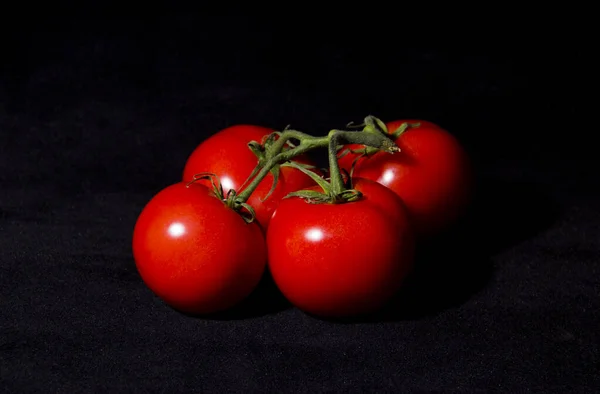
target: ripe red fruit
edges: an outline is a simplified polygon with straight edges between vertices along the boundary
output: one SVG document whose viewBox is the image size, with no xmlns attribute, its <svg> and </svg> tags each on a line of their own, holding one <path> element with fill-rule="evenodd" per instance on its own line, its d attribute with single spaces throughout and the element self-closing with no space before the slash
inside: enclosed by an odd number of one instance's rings
<svg viewBox="0 0 600 394">
<path fill-rule="evenodd" d="M 211 189 L 199 184 L 177 183 L 162 190 L 150 200 L 141 213 L 136 223 L 133 235 L 133 252 L 136 266 L 145 284 L 157 295 L 175 309 L 192 314 L 207 314 L 222 311 L 235 305 L 248 296 L 257 285 L 266 267 L 267 252 L 264 237 L 257 223 L 247 223 L 240 215 L 217 198 Z"/>
</svg>

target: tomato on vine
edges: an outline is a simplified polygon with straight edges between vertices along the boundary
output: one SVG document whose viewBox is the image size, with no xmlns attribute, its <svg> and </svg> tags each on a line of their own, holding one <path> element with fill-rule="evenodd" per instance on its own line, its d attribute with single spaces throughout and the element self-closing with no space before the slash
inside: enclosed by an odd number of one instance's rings
<svg viewBox="0 0 600 394">
<path fill-rule="evenodd" d="M 256 222 L 248 223 L 242 215 L 223 202 L 223 196 L 217 196 L 214 190 L 197 183 L 188 184 L 181 182 L 167 187 L 154 196 L 143 209 L 136 223 L 133 234 L 133 253 L 136 267 L 144 282 L 154 293 L 174 309 L 191 314 L 208 314 L 222 311 L 236 305 L 249 295 L 257 285 L 266 267 L 266 247 L 263 233 Z"/>
<path fill-rule="evenodd" d="M 339 139 L 357 141 L 392 154 L 398 149 L 389 138 L 380 133 L 358 133 L 333 131 L 329 137 L 329 149 L 330 183 L 313 173 L 312 178 L 318 185 L 291 194 L 280 203 L 272 218 L 267 234 L 268 265 L 274 281 L 285 297 L 294 305 L 304 311 L 315 315 L 334 318 L 369 314 L 381 308 L 397 291 L 412 268 L 415 250 L 415 238 L 413 228 L 401 199 L 393 191 L 378 183 L 367 179 L 347 178 L 345 183 L 337 164 L 336 155 Z"/>
<path fill-rule="evenodd" d="M 399 290 L 412 267 L 414 252 L 414 233 L 404 207 L 399 197 L 389 189 L 373 181 L 355 178 L 353 188 L 361 192 L 363 196 L 355 201 L 340 203 L 312 203 L 295 196 L 282 201 L 274 215 L 267 233 L 268 265 L 274 280 L 281 292 L 293 305 L 306 312 L 320 316 L 337 318 L 372 313 L 379 309 Z M 316 192 L 318 187 L 307 189 Z"/>
<path fill-rule="evenodd" d="M 258 144 L 248 144 L 252 141 L 262 143 L 275 131 L 265 127 L 250 125 L 235 125 L 219 131 L 197 146 L 186 161 L 183 173 L 183 181 L 187 182 L 193 179 L 196 174 L 206 172 L 215 174 L 220 178 L 225 195 L 232 189 L 239 191 L 252 173 L 260 160 L 266 161 L 265 153 Z M 308 176 L 291 167 L 277 166 L 266 177 L 253 193 L 248 202 L 254 209 L 256 213 L 256 219 L 265 230 L 267 228 L 271 217 L 280 200 L 289 193 L 314 184 Z M 314 166 L 313 162 L 307 157 L 303 155 L 293 159 L 310 166 Z M 278 174 L 275 188 L 271 191 L 275 178 L 274 174 Z M 209 180 L 198 181 L 208 186 Z"/>
<path fill-rule="evenodd" d="M 470 201 L 473 184 L 471 169 L 467 154 L 456 138 L 444 129 L 431 122 L 419 120 L 399 120 L 386 123 L 384 129 L 394 140 L 400 149 L 399 153 L 392 156 L 374 151 L 369 154 L 362 155 L 366 148 L 356 145 L 348 145 L 338 153 L 340 166 L 349 171 L 354 167 L 353 175 L 376 181 L 396 192 L 403 200 L 411 216 L 418 234 L 423 237 L 432 236 L 447 228 L 462 215 Z M 347 149 L 354 150 L 350 154 Z"/>
</svg>

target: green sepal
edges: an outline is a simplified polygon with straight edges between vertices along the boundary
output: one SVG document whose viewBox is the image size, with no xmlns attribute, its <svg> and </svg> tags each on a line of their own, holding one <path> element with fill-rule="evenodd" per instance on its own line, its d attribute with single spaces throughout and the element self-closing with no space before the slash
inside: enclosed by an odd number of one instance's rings
<svg viewBox="0 0 600 394">
<path fill-rule="evenodd" d="M 349 148 L 347 148 L 340 154 L 338 154 L 338 159 L 340 159 L 347 155 L 348 154 L 352 152 Z M 346 146 L 342 145 L 339 145 L 337 148 L 337 150 L 338 152 Z"/>
<path fill-rule="evenodd" d="M 360 191 L 353 189 L 347 189 L 335 197 L 340 201 L 345 202 L 353 202 L 357 201 L 361 199 L 363 195 Z"/>
<path fill-rule="evenodd" d="M 306 202 L 314 204 L 325 203 L 329 202 L 331 198 L 329 195 L 317 191 L 309 190 L 299 190 L 301 191 L 292 192 L 285 196 L 284 198 L 298 197 L 304 199 Z"/>
<path fill-rule="evenodd" d="M 237 201 L 237 193 L 234 189 L 230 189 L 227 194 L 227 205 L 236 211 L 243 219 L 248 224 L 253 222 L 256 218 L 256 213 L 252 206 L 244 202 Z M 248 212 L 244 212 L 242 208 L 243 208 Z"/>
<path fill-rule="evenodd" d="M 388 134 L 388 129 L 385 123 L 381 120 L 380 119 L 370 115 L 366 117 L 364 121 L 365 125 L 363 131 L 371 133 L 375 133 L 375 132 L 379 133 Z"/>
<path fill-rule="evenodd" d="M 240 203 L 239 205 L 247 211 L 249 215 L 246 214 L 242 209 L 238 209 L 237 211 L 242 218 L 243 218 L 245 222 L 249 224 L 255 221 L 256 215 L 256 213 L 252 206 L 246 203 Z"/>
<path fill-rule="evenodd" d="M 264 157 L 265 147 L 258 142 L 256 141 L 249 141 L 247 145 L 248 147 L 257 157 L 260 160 L 264 159 Z"/>
<path fill-rule="evenodd" d="M 307 170 L 317 168 L 316 166 L 308 164 L 298 162 L 292 160 L 276 165 L 270 170 L 274 178 L 273 184 L 272 184 L 271 188 L 267 194 L 261 201 L 265 201 L 271 196 L 275 189 L 280 176 L 280 167 L 283 166 L 298 168 L 300 167 Z M 290 165 L 291 162 L 295 165 Z M 258 172 L 258 168 L 257 170 L 256 172 Z"/>
<path fill-rule="evenodd" d="M 406 131 L 411 128 L 419 127 L 422 124 L 418 123 L 413 123 L 403 122 L 397 129 L 390 133 L 394 137 L 394 140 L 396 140 Z"/>
<path fill-rule="evenodd" d="M 353 184 L 352 179 L 353 181 L 352 174 L 353 173 L 349 173 L 345 168 L 340 168 L 340 170 L 343 174 L 342 173 L 342 177 L 346 176 L 346 180 L 344 183 L 344 187 L 347 189 L 353 189 Z"/>
<path fill-rule="evenodd" d="M 271 172 L 273 176 L 273 180 L 272 185 L 269 191 L 265 197 L 261 199 L 261 201 L 265 201 L 271 196 L 275 189 L 279 180 L 280 172 L 280 165 L 276 165 L 271 168 L 270 172 Z"/>
<path fill-rule="evenodd" d="M 276 136 L 277 137 L 281 135 L 281 133 L 277 131 L 274 131 L 263 138 L 263 146 L 265 151 L 268 152 L 270 147 L 271 147 L 276 140 Z"/>
<path fill-rule="evenodd" d="M 305 169 L 312 170 L 310 169 L 315 169 L 319 168 L 315 165 L 313 165 L 305 163 L 300 162 L 293 159 L 292 159 L 285 162 L 282 162 L 279 166 L 293 167 L 289 165 L 286 164 L 294 162 L 293 163 L 297 166 L 299 166 Z M 323 169 L 318 169 L 321 170 Z"/>
<path fill-rule="evenodd" d="M 281 165 L 295 168 L 301 171 L 308 176 L 313 180 L 320 186 L 324 193 L 329 194 L 331 191 L 331 185 L 324 179 L 320 176 L 314 172 L 307 169 L 297 163 L 292 161 L 285 163 Z"/>
<path fill-rule="evenodd" d="M 203 173 L 198 173 L 194 175 L 192 179 L 185 185 L 188 186 L 197 181 L 201 180 L 206 179 L 210 180 L 213 191 L 220 200 L 224 200 L 224 193 L 220 179 L 218 175 L 214 173 L 206 172 L 201 172 Z"/>
</svg>

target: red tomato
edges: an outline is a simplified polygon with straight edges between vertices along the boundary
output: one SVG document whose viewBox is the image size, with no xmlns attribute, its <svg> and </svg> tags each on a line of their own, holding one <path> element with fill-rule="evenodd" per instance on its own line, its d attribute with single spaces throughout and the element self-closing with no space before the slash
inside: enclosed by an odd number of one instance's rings
<svg viewBox="0 0 600 394">
<path fill-rule="evenodd" d="M 403 204 L 396 194 L 376 182 L 356 178 L 353 187 L 363 193 L 363 198 L 357 201 L 338 204 L 312 204 L 296 196 L 283 200 L 274 214 L 267 234 L 268 262 L 273 279 L 284 296 L 298 308 L 312 314 L 327 317 L 345 317 L 366 314 L 379 309 L 400 287 L 413 264 L 415 237 Z M 310 189 L 320 191 L 319 186 Z"/>
<path fill-rule="evenodd" d="M 228 309 L 247 297 L 257 285 L 266 267 L 266 244 L 260 227 L 255 223 L 246 223 L 242 217 L 216 197 L 211 189 L 195 183 L 188 186 L 182 182 L 167 187 L 152 198 L 142 211 L 136 223 L 133 235 L 133 254 L 138 271 L 146 285 L 157 295 L 175 309 L 192 314 L 208 314 Z"/>
<path fill-rule="evenodd" d="M 255 141 L 262 143 L 262 139 L 274 131 L 261 126 L 245 125 L 235 125 L 222 130 L 202 142 L 192 153 L 186 162 L 183 174 L 183 181 L 187 182 L 193 179 L 195 174 L 207 172 L 217 174 L 221 181 L 225 196 L 230 189 L 239 190 L 258 163 L 258 158 L 248 147 L 248 142 Z M 274 177 L 271 173 L 263 180 L 247 202 L 255 209 L 257 221 L 266 229 L 272 215 L 280 200 L 288 193 L 312 186 L 316 184 L 308 176 L 296 169 L 289 167 L 281 167 L 278 183 L 271 196 L 264 201 L 272 186 Z M 305 156 L 299 156 L 294 160 L 308 164 L 314 164 Z M 210 185 L 210 181 L 202 179 L 199 183 Z"/>
<path fill-rule="evenodd" d="M 472 173 L 467 155 L 455 137 L 440 127 L 430 122 L 415 120 L 399 120 L 385 124 L 391 134 L 404 122 L 413 123 L 421 123 L 420 127 L 410 128 L 394 141 L 402 151 L 393 155 L 382 152 L 378 152 L 369 157 L 360 158 L 355 166 L 354 176 L 375 180 L 391 189 L 401 197 L 411 216 L 418 234 L 423 237 L 434 235 L 447 227 L 461 215 L 469 202 L 472 190 Z M 349 171 L 356 154 L 348 154 L 339 160 L 341 166 Z M 352 149 L 361 148 L 360 146 L 346 146 Z"/>
</svg>

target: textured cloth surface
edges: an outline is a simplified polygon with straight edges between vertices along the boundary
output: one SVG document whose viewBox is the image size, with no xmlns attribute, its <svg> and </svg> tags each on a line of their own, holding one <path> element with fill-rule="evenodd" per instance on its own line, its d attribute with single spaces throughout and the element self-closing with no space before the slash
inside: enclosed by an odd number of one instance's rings
<svg viewBox="0 0 600 394">
<path fill-rule="evenodd" d="M 286 47 L 278 45 L 279 36 L 240 22 L 239 34 L 221 37 L 221 45 L 212 42 L 186 16 L 177 16 L 143 23 L 115 22 L 108 31 L 81 22 L 71 27 L 77 34 L 29 31 L 10 48 L 10 60 L 1 66 L 0 91 L 0 391 L 7 392 L 517 392 L 595 392 L 598 386 L 600 307 L 600 201 L 596 191 L 598 161 L 589 145 L 581 142 L 586 132 L 573 124 L 579 107 L 547 94 L 570 95 L 572 87 L 558 78 L 550 89 L 535 71 L 549 58 L 557 69 L 564 64 L 549 51 L 517 61 L 508 50 L 469 52 L 406 51 L 382 66 L 358 59 L 356 37 L 341 39 L 334 30 L 322 44 L 291 36 Z M 368 321 L 332 322 L 310 317 L 288 305 L 267 278 L 247 302 L 231 312 L 207 319 L 184 316 L 164 305 L 142 284 L 131 255 L 131 232 L 142 207 L 158 190 L 179 179 L 187 156 L 205 137 L 233 123 L 253 123 L 281 129 L 286 126 L 320 134 L 372 114 L 385 119 L 419 116 L 439 123 L 459 137 L 470 151 L 478 173 L 479 197 L 465 223 L 432 245 L 423 246 L 419 254 L 420 269 L 388 310 Z"/>
</svg>

